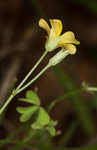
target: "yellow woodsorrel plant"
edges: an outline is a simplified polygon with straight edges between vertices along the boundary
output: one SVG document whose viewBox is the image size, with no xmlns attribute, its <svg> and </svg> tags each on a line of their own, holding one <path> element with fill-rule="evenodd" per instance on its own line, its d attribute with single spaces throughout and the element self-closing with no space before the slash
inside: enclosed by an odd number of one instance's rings
<svg viewBox="0 0 97 150">
<path fill-rule="evenodd" d="M 5 103 L 0 110 L 0 115 L 3 113 L 5 109 L 14 97 L 18 94 L 24 90 L 40 77 L 47 69 L 61 62 L 64 58 L 70 54 L 75 54 L 76 52 L 76 45 L 80 44 L 80 42 L 75 39 L 75 36 L 73 32 L 71 31 L 66 32 L 61 35 L 61 34 L 63 27 L 61 20 L 55 19 L 50 19 L 51 28 L 48 24 L 44 19 L 40 19 L 39 22 L 39 26 L 46 30 L 48 35 L 46 36 L 45 49 L 44 53 L 43 54 L 34 66 L 29 72 L 26 76 L 17 87 L 13 90 L 11 94 Z M 32 104 L 32 106 L 25 108 L 18 107 L 17 110 L 21 115 L 20 120 L 22 122 L 24 122 L 30 119 L 34 112 L 39 111 L 38 116 L 34 124 L 31 125 L 32 128 L 37 129 L 44 128 L 42 127 L 46 126 L 46 128 L 51 134 L 55 135 L 55 129 L 54 127 L 56 124 L 57 123 L 52 120 L 51 120 L 49 115 L 45 110 L 45 109 L 40 106 L 40 102 L 39 98 L 35 92 L 30 91 L 26 92 L 26 94 L 25 98 L 20 99 L 24 102 L 26 102 Z M 51 58 L 50 59 L 47 65 L 32 79 L 25 84 L 24 84 L 43 59 L 47 54 L 47 53 L 55 50 L 56 48 L 60 48 L 59 52 L 58 52 Z M 48 128 L 47 126 L 48 124 Z"/>
</svg>

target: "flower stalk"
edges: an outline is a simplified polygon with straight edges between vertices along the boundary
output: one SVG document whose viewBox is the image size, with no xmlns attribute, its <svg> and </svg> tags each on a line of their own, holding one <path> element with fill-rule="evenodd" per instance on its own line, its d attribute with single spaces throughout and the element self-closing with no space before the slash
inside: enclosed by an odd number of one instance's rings
<svg viewBox="0 0 97 150">
<path fill-rule="evenodd" d="M 12 93 L 7 100 L 0 110 L 0 114 L 2 114 L 5 109 L 11 101 L 16 95 L 22 91 L 37 79 L 38 79 L 43 72 L 45 72 L 45 71 L 47 67 L 44 68 L 43 71 L 42 71 L 37 75 L 35 76 L 37 77 L 35 77 L 24 86 L 23 85 L 33 72 L 41 62 L 47 54 L 48 53 L 46 50 L 34 66 L 29 72 L 18 86 L 17 88 L 12 91 Z"/>
<path fill-rule="evenodd" d="M 18 89 L 16 93 L 18 94 L 19 93 L 26 89 L 28 87 L 40 77 L 50 66 L 50 64 L 47 64 L 49 65 L 45 65 L 47 66 L 43 68 L 36 76 L 25 85 L 21 88 L 19 90 Z"/>
<path fill-rule="evenodd" d="M 46 50 L 40 58 L 35 65 L 29 72 L 23 80 L 18 86 L 16 89 L 16 91 L 19 90 L 26 81 L 34 71 L 38 66 L 47 54 L 48 52 Z"/>
<path fill-rule="evenodd" d="M 12 93 L 5 103 L 0 110 L 0 116 L 2 114 L 5 109 L 11 101 L 13 99 L 14 95 Z"/>
</svg>

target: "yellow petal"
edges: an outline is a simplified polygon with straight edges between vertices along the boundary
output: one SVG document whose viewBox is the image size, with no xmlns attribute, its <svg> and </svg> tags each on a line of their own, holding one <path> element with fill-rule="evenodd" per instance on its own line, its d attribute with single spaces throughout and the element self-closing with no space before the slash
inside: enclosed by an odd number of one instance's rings
<svg viewBox="0 0 97 150">
<path fill-rule="evenodd" d="M 53 29 L 50 30 L 49 39 L 52 40 L 53 40 L 57 37 Z"/>
<path fill-rule="evenodd" d="M 64 44 L 64 49 L 66 50 L 70 50 L 70 54 L 75 54 L 77 50 L 75 45 L 71 44 Z"/>
<path fill-rule="evenodd" d="M 40 19 L 39 22 L 39 26 L 45 30 L 46 30 L 49 35 L 50 32 L 50 28 L 48 24 L 44 19 Z"/>
<path fill-rule="evenodd" d="M 71 43 L 78 45 L 81 43 L 75 39 L 75 36 L 73 32 L 71 31 L 67 31 L 69 32 L 66 32 L 62 35 L 60 37 L 59 45 Z"/>
<path fill-rule="evenodd" d="M 50 19 L 51 26 L 53 30 L 54 31 L 56 36 L 59 36 L 61 34 L 63 26 L 61 20 L 55 19 Z"/>
</svg>

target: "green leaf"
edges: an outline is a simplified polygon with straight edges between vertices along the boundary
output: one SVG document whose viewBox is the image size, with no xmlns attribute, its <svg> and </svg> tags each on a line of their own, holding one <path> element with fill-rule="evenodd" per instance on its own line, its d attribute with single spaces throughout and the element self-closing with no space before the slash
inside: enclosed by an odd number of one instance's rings
<svg viewBox="0 0 97 150">
<path fill-rule="evenodd" d="M 27 102 L 28 100 L 28 102 L 36 105 L 40 105 L 40 100 L 37 94 L 34 92 L 30 90 L 26 92 L 26 97 L 27 99 L 23 101 Z"/>
<path fill-rule="evenodd" d="M 37 120 L 36 123 L 35 121 L 32 125 L 31 123 L 31 128 L 36 129 L 34 130 L 38 129 L 42 129 L 43 128 L 42 124 L 41 126 Z"/>
<path fill-rule="evenodd" d="M 32 111 L 32 110 L 34 106 L 30 106 L 26 107 L 18 107 L 16 108 L 17 112 L 22 113 L 20 114 L 26 113 Z M 36 105 L 35 107 L 37 107 Z"/>
<path fill-rule="evenodd" d="M 36 121 L 36 122 L 31 125 L 32 128 L 35 129 L 40 129 L 47 125 L 48 125 L 48 124 L 50 120 L 50 118 L 48 114 L 45 110 L 44 108 L 40 107 Z"/>
<path fill-rule="evenodd" d="M 34 104 L 32 100 L 32 99 L 20 98 L 19 97 L 19 101 L 26 102 L 27 103 Z"/>
<path fill-rule="evenodd" d="M 17 107 L 17 111 L 22 114 L 20 117 L 20 121 L 23 122 L 24 122 L 28 121 L 31 117 L 39 108 L 38 106 L 30 106 L 26 108 L 24 107 Z"/>
<path fill-rule="evenodd" d="M 39 114 L 37 120 L 37 121 L 40 125 L 44 126 L 48 124 L 50 120 L 50 118 L 48 114 L 45 110 L 44 108 L 40 107 Z"/>
<path fill-rule="evenodd" d="M 32 99 L 23 98 L 19 98 L 19 101 L 27 103 L 34 104 L 36 105 L 35 102 L 34 103 Z M 37 103 L 37 105 L 38 105 L 38 104 Z"/>
<path fill-rule="evenodd" d="M 56 134 L 56 129 L 53 127 L 49 127 L 48 130 L 51 136 L 55 136 Z"/>
<path fill-rule="evenodd" d="M 31 118 L 32 114 L 31 112 L 27 112 L 29 113 L 22 114 L 19 119 L 20 121 L 21 122 L 25 122 L 29 120 Z"/>
<path fill-rule="evenodd" d="M 57 125 L 58 122 L 56 121 L 50 120 L 49 124 L 48 125 L 49 127 L 53 127 Z"/>
</svg>

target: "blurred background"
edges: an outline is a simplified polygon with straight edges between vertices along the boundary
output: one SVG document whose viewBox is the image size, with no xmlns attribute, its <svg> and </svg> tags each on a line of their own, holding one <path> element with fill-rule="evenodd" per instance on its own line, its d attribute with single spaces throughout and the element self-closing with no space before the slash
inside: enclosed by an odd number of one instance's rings
<svg viewBox="0 0 97 150">
<path fill-rule="evenodd" d="M 2 106 L 8 97 L 9 91 L 13 84 L 18 85 L 30 69 L 40 57 L 44 51 L 45 37 L 46 33 L 38 26 L 38 22 L 41 17 L 49 21 L 49 19 L 61 19 L 63 23 L 63 32 L 70 31 L 74 32 L 77 40 L 79 40 L 81 44 L 77 47 L 77 51 L 76 55 L 72 56 L 68 56 L 61 64 L 55 67 L 50 69 L 43 75 L 31 86 L 28 88 L 34 90 L 36 87 L 41 100 L 41 104 L 44 106 L 50 103 L 57 98 L 61 98 L 54 107 L 51 113 L 52 119 L 60 121 L 56 128 L 57 130 L 61 130 L 61 134 L 53 139 L 53 142 L 62 146 L 72 147 L 88 146 L 97 143 L 97 93 L 89 94 L 86 92 L 81 90 L 83 80 L 93 86 L 97 86 L 97 0 L 89 0 L 55 0 L 51 1 L 47 0 L 1 0 L 0 3 L 0 106 Z M 16 111 L 15 107 L 21 103 L 17 102 L 19 97 L 24 96 L 25 92 L 22 92 L 19 96 L 15 97 L 8 107 L 5 117 L 3 121 L 0 126 L 0 139 L 7 137 L 8 134 L 15 131 L 16 127 L 20 125 L 18 118 L 19 116 Z M 47 63 L 49 58 L 52 54 L 48 55 L 32 76 L 39 72 Z"/>
</svg>

